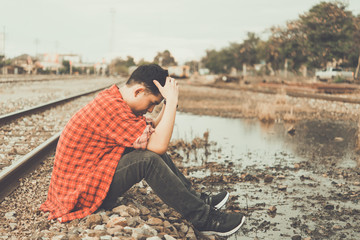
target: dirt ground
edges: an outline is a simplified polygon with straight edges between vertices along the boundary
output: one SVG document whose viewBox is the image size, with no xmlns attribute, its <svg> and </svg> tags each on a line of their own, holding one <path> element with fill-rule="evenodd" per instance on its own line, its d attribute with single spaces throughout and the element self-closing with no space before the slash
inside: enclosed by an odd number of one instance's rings
<svg viewBox="0 0 360 240">
<path fill-rule="evenodd" d="M 185 79 L 178 81 L 180 85 L 179 113 L 177 119 L 184 113 L 196 114 L 196 118 L 215 116 L 222 120 L 236 120 L 250 122 L 244 128 L 258 124 L 270 142 L 281 134 L 282 141 L 290 144 L 301 160 L 288 153 L 285 149 L 275 149 L 270 156 L 261 151 L 261 146 L 256 150 L 246 151 L 241 156 L 221 150 L 221 139 L 212 139 L 216 126 L 189 140 L 180 138 L 171 142 L 169 152 L 179 167 L 192 181 L 198 190 L 216 193 L 224 188 L 230 192 L 230 198 L 223 210 L 241 212 L 246 215 L 246 221 L 239 231 L 227 239 L 290 239 L 294 240 L 327 239 L 360 239 L 360 177 L 358 148 L 359 144 L 359 104 L 287 96 L 286 88 L 282 88 L 275 94 L 267 94 L 256 91 L 249 84 L 246 92 L 241 84 L 226 84 L 214 85 L 210 82 L 200 83 Z M 83 219 L 61 224 L 54 220 L 47 220 L 48 215 L 38 211 L 39 206 L 46 198 L 53 161 L 53 156 L 40 166 L 38 170 L 22 180 L 20 187 L 7 199 L 1 203 L 0 220 L 0 239 L 174 239 L 207 239 L 198 232 L 174 210 L 167 206 L 142 182 L 131 189 L 118 200 L 120 206 L 108 211 L 100 210 Z M 231 143 L 236 148 L 242 148 L 237 141 Z M 357 98 L 357 92 L 346 96 L 350 98 Z M 270 157 L 274 160 L 271 164 L 267 161 Z M 244 165 L 245 160 L 254 164 Z M 208 239 L 223 239 L 216 236 Z"/>
<path fill-rule="evenodd" d="M 288 155 L 279 152 L 277 157 L 281 163 L 270 166 L 256 165 L 244 168 L 235 161 L 220 161 L 204 162 L 199 165 L 189 164 L 183 164 L 183 154 L 197 148 L 204 149 L 215 143 L 208 143 L 206 138 L 187 143 L 182 141 L 176 142 L 172 148 L 174 156 L 180 156 L 176 159 L 179 165 L 183 165 L 183 171 L 192 177 L 193 182 L 207 189 L 227 189 L 231 194 L 231 200 L 227 207 L 227 211 L 239 211 L 245 213 L 248 217 L 247 223 L 237 234 L 228 239 L 360 239 L 360 208 L 358 204 L 360 199 L 360 162 L 356 153 L 352 158 L 353 162 L 351 166 L 338 165 L 338 145 L 345 144 L 355 152 L 358 147 L 359 137 L 358 129 L 359 119 L 359 105 L 339 102 L 290 97 L 286 95 L 286 90 L 281 91 L 277 94 L 268 94 L 241 90 L 238 85 L 210 84 L 206 86 L 188 81 L 182 81 L 180 90 L 179 111 L 202 115 L 218 116 L 230 118 L 239 118 L 256 119 L 266 126 L 270 126 L 274 124 L 283 125 L 292 141 L 297 141 L 305 160 L 294 163 Z M 317 143 L 318 135 L 329 139 L 327 148 Z M 345 126 L 347 132 L 335 130 L 337 125 Z M 178 155 L 179 149 L 183 149 L 182 156 Z M 310 134 L 313 141 L 307 143 Z M 326 128 L 318 129 L 320 125 Z M 210 170 L 210 174 L 203 174 Z M 252 153 L 255 158 L 257 153 Z M 354 94 L 348 96 L 354 98 Z"/>
</svg>

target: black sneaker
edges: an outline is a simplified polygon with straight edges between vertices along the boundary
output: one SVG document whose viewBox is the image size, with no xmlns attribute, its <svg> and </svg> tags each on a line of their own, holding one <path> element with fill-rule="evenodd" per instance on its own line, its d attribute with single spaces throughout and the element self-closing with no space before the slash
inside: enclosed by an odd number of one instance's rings
<svg viewBox="0 0 360 240">
<path fill-rule="evenodd" d="M 239 230 L 239 229 L 243 224 L 245 220 L 245 216 L 243 214 L 239 213 L 224 213 L 219 211 L 212 208 L 211 207 L 208 218 L 204 226 L 196 229 L 205 235 L 213 235 L 215 234 L 221 236 L 228 236 L 234 233 Z"/>
<path fill-rule="evenodd" d="M 220 209 L 227 201 L 229 197 L 229 193 L 227 191 L 223 191 L 218 194 L 213 196 L 210 195 L 205 193 L 201 193 L 201 194 L 200 198 L 207 204 L 216 209 Z"/>
</svg>

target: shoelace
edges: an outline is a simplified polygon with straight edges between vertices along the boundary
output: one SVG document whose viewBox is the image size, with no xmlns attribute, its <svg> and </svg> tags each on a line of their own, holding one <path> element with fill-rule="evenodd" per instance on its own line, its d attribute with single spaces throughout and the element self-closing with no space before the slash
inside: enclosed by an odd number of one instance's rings
<svg viewBox="0 0 360 240">
<path fill-rule="evenodd" d="M 225 222 L 225 218 L 226 214 L 217 210 L 214 210 L 216 209 L 212 207 L 210 210 L 209 215 L 209 223 L 215 227 L 217 227 L 221 224 Z"/>
<path fill-rule="evenodd" d="M 199 198 L 203 199 L 206 204 L 210 205 L 212 201 L 212 197 L 211 193 L 205 192 L 206 193 L 201 193 L 201 197 Z"/>
</svg>

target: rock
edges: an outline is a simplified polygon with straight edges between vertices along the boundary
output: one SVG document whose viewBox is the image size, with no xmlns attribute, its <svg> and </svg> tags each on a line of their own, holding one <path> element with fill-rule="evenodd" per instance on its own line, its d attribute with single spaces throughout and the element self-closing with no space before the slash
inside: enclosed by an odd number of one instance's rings
<svg viewBox="0 0 360 240">
<path fill-rule="evenodd" d="M 157 235 L 157 231 L 148 225 L 145 224 L 141 227 L 140 227 L 132 229 L 132 237 L 136 239 L 139 239 L 144 237 L 148 237 L 155 236 Z"/>
<path fill-rule="evenodd" d="M 163 224 L 165 228 L 169 228 L 172 227 L 171 223 L 169 221 L 165 220 L 163 223 Z"/>
<path fill-rule="evenodd" d="M 116 236 L 117 235 L 123 231 L 124 227 L 123 227 L 119 225 L 115 226 L 111 228 L 108 228 L 107 231 L 108 234 Z"/>
<path fill-rule="evenodd" d="M 128 207 L 124 205 L 120 205 L 120 206 L 114 208 L 111 210 L 115 213 L 118 213 L 120 216 L 125 217 L 129 217 L 130 215 L 128 211 Z"/>
<path fill-rule="evenodd" d="M 10 228 L 13 232 L 18 226 L 18 224 L 16 223 L 11 223 L 13 222 L 9 223 Z"/>
<path fill-rule="evenodd" d="M 324 209 L 325 208 L 327 210 L 334 210 L 334 205 L 329 204 L 325 205 Z"/>
<path fill-rule="evenodd" d="M 147 240 L 163 240 L 161 238 L 157 236 L 152 236 L 154 237 L 149 237 L 145 239 Z"/>
<path fill-rule="evenodd" d="M 286 178 L 284 175 L 280 175 L 276 178 L 282 180 Z"/>
<path fill-rule="evenodd" d="M 131 217 L 127 219 L 128 226 L 132 227 L 136 227 L 138 225 L 143 221 L 139 216 L 134 216 L 136 217 Z"/>
<path fill-rule="evenodd" d="M 159 214 L 162 218 L 166 218 L 164 212 L 161 210 L 158 212 Z"/>
<path fill-rule="evenodd" d="M 164 236 L 165 240 L 175 240 L 177 239 L 167 234 L 165 235 Z"/>
<path fill-rule="evenodd" d="M 68 234 L 68 240 L 82 240 L 82 238 L 77 234 Z"/>
<path fill-rule="evenodd" d="M 287 132 L 291 135 L 294 135 L 296 130 L 294 126 L 290 126 L 292 127 L 288 128 Z"/>
<path fill-rule="evenodd" d="M 300 168 L 300 164 L 296 163 L 295 162 L 294 167 L 295 169 L 299 169 Z"/>
<path fill-rule="evenodd" d="M 50 239 L 55 240 L 67 240 L 68 238 L 64 235 L 56 235 L 58 236 L 54 236 Z"/>
<path fill-rule="evenodd" d="M 126 218 L 122 217 L 114 217 L 110 219 L 106 225 L 107 228 L 111 228 L 119 225 L 123 227 L 127 226 L 128 225 L 127 220 Z"/>
<path fill-rule="evenodd" d="M 331 228 L 336 231 L 337 231 L 342 229 L 343 228 L 339 225 L 335 225 Z"/>
<path fill-rule="evenodd" d="M 186 237 L 185 235 L 186 239 L 191 240 L 196 240 L 197 239 L 193 228 L 190 227 L 188 231 Z"/>
<path fill-rule="evenodd" d="M 243 177 L 244 181 L 257 181 L 258 183 L 258 178 L 257 177 L 250 174 L 247 174 Z"/>
<path fill-rule="evenodd" d="M 279 185 L 278 188 L 278 190 L 283 191 L 284 191 L 288 188 L 287 187 L 286 185 Z"/>
<path fill-rule="evenodd" d="M 174 211 L 168 207 L 167 206 L 165 203 L 161 208 L 160 212 L 161 211 L 165 216 L 168 216 L 172 214 L 173 212 L 176 213 L 176 211 Z"/>
<path fill-rule="evenodd" d="M 91 214 L 93 215 L 89 215 L 86 220 L 86 224 L 85 222 L 86 227 L 90 228 L 95 225 L 100 225 L 102 222 L 102 217 L 98 214 Z"/>
<path fill-rule="evenodd" d="M 301 240 L 301 236 L 299 235 L 294 235 L 296 236 L 292 236 L 291 239 L 292 240 Z"/>
<path fill-rule="evenodd" d="M 360 182 L 354 182 L 353 184 L 356 186 L 360 186 Z"/>
<path fill-rule="evenodd" d="M 138 208 L 134 207 L 128 207 L 128 213 L 132 216 L 139 216 L 140 214 L 140 210 Z"/>
<path fill-rule="evenodd" d="M 273 181 L 274 177 L 270 175 L 266 175 L 264 179 L 264 182 L 269 183 L 271 183 Z"/>
<path fill-rule="evenodd" d="M 336 142 L 342 142 L 345 140 L 341 137 L 335 137 L 334 140 Z"/>
<path fill-rule="evenodd" d="M 68 233 L 71 234 L 80 234 L 81 232 L 79 228 L 71 226 L 72 227 L 68 227 Z"/>
<path fill-rule="evenodd" d="M 48 220 L 43 220 L 39 222 L 38 221 L 35 225 L 35 228 L 40 230 L 41 231 L 47 229 L 51 228 L 50 227 L 50 224 Z"/>
<path fill-rule="evenodd" d="M 5 218 L 8 220 L 15 220 L 16 218 L 16 212 L 14 211 L 9 212 L 5 213 Z"/>
<path fill-rule="evenodd" d="M 152 225 L 150 226 L 157 225 L 163 225 L 163 221 L 161 219 L 153 217 L 150 217 L 147 222 L 147 224 Z"/>
<path fill-rule="evenodd" d="M 94 228 L 94 230 L 103 230 L 101 231 L 105 230 L 105 225 L 96 225 Z"/>
<path fill-rule="evenodd" d="M 80 221 L 79 219 L 75 219 L 71 221 L 68 225 L 68 227 L 74 226 L 75 227 L 79 225 Z"/>
<path fill-rule="evenodd" d="M 302 175 L 299 177 L 301 181 L 307 180 L 311 180 L 311 177 L 306 176 Z"/>
<path fill-rule="evenodd" d="M 150 214 L 150 210 L 144 206 L 140 206 L 139 211 L 140 209 L 140 213 L 142 216 Z"/>
<path fill-rule="evenodd" d="M 98 237 L 107 235 L 106 231 L 99 230 L 95 230 L 90 229 L 86 230 L 86 231 L 89 237 Z"/>
<path fill-rule="evenodd" d="M 109 220 L 110 219 L 108 215 L 104 214 L 102 214 L 101 213 L 102 221 L 105 225 Z"/>
<path fill-rule="evenodd" d="M 123 231 L 127 234 L 131 234 L 133 230 L 134 229 L 128 226 L 127 226 L 123 228 Z"/>
<path fill-rule="evenodd" d="M 276 206 L 272 206 L 270 207 L 269 207 L 268 211 L 271 213 L 276 213 L 277 209 Z"/>
<path fill-rule="evenodd" d="M 100 236 L 100 240 L 112 240 L 112 236 L 108 235 L 104 235 L 106 236 Z"/>
<path fill-rule="evenodd" d="M 186 235 L 189 229 L 189 228 L 186 224 L 182 223 L 180 226 L 179 230 L 183 233 L 185 234 L 183 235 Z"/>
</svg>

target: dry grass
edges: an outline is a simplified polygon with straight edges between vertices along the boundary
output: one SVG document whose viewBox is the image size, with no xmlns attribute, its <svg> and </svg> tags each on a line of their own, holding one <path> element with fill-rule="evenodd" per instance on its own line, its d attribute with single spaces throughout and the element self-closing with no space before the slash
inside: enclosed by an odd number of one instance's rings
<svg viewBox="0 0 360 240">
<path fill-rule="evenodd" d="M 257 114 L 258 118 L 261 122 L 265 122 L 269 123 L 274 122 L 276 118 L 275 109 L 273 105 L 269 104 L 261 103 L 262 104 L 258 104 L 256 110 L 257 110 Z"/>
<path fill-rule="evenodd" d="M 286 91 L 283 89 L 281 89 L 279 93 L 275 95 L 275 103 L 278 104 L 286 104 L 287 102 L 287 98 Z"/>
<path fill-rule="evenodd" d="M 296 121 L 297 119 L 294 113 L 293 114 L 293 109 L 291 106 L 290 112 L 284 114 L 283 119 L 285 122 L 290 122 L 292 123 Z"/>
</svg>

